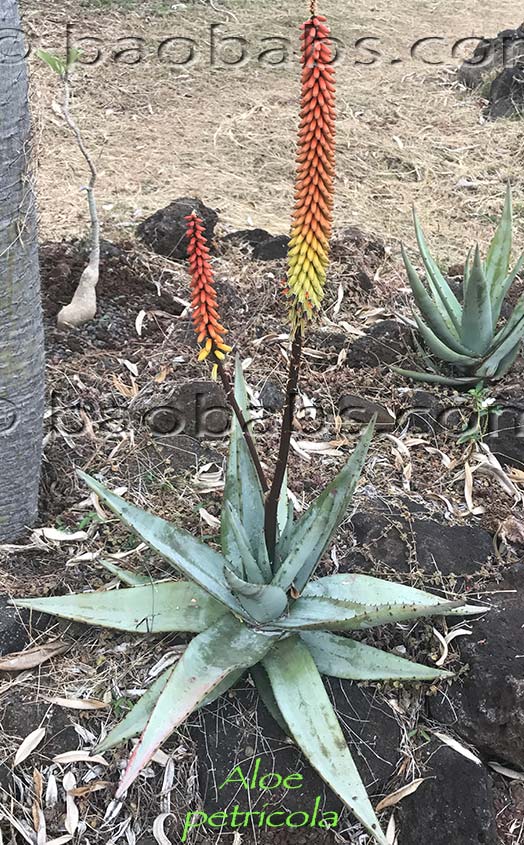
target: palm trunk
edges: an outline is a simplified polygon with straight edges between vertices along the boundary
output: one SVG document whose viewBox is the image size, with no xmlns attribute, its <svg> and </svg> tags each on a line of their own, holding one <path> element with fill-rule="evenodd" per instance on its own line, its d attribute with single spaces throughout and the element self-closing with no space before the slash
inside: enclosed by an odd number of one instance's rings
<svg viewBox="0 0 524 845">
<path fill-rule="evenodd" d="M 35 204 L 30 168 L 30 129 L 25 49 L 16 0 L 0 0 L 0 542 L 12 540 L 36 519 L 42 444 L 42 435 L 44 376 L 43 331 L 41 311 Z"/>
</svg>

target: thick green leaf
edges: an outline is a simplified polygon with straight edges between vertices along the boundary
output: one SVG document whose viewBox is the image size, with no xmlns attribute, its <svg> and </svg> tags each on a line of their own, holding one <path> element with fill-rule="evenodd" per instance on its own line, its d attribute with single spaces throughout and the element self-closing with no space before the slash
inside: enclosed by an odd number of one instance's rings
<svg viewBox="0 0 524 845">
<path fill-rule="evenodd" d="M 431 298 L 411 262 L 402 244 L 401 248 L 403 260 L 405 265 L 412 292 L 419 308 L 430 327 L 439 339 L 452 350 L 460 354 L 471 355 L 472 351 L 459 342 L 458 334 L 445 309 Z"/>
<path fill-rule="evenodd" d="M 129 586 L 142 586 L 152 584 L 152 579 L 148 576 L 135 573 L 124 569 L 105 559 L 100 559 L 97 562 L 113 575 L 117 577 L 121 582 Z"/>
<path fill-rule="evenodd" d="M 125 741 L 142 733 L 152 713 L 161 693 L 164 689 L 174 670 L 175 666 L 170 666 L 153 683 L 124 718 L 99 744 L 96 749 L 98 753 L 119 745 Z M 241 677 L 244 670 L 239 670 L 228 675 L 226 679 L 214 689 L 212 693 L 201 702 L 200 708 L 210 705 L 233 686 Z"/>
<path fill-rule="evenodd" d="M 233 571 L 225 567 L 224 573 L 226 581 L 234 594 L 252 619 L 261 624 L 272 622 L 282 616 L 287 607 L 288 602 L 286 593 L 280 587 L 262 584 L 252 584 L 237 577 Z"/>
<path fill-rule="evenodd" d="M 430 681 L 440 678 L 452 677 L 452 673 L 418 664 L 345 637 L 322 631 L 304 632 L 299 635 L 308 648 L 319 671 L 324 674 L 339 678 L 361 681 L 368 680 L 395 680 Z"/>
<path fill-rule="evenodd" d="M 262 571 L 251 550 L 251 545 L 241 521 L 240 514 L 235 510 L 229 501 L 224 504 L 224 511 L 228 511 L 228 527 L 233 543 L 230 542 L 230 548 L 236 545 L 237 553 L 241 560 L 242 566 L 230 567 L 239 578 L 238 572 L 241 567 L 247 581 L 256 584 L 263 584 L 270 580 L 271 576 L 271 569 L 268 562 L 264 567 L 264 571 Z"/>
<path fill-rule="evenodd" d="M 424 322 L 419 318 L 417 314 L 412 314 L 415 320 L 420 333 L 424 341 L 433 354 L 442 360 L 457 366 L 470 366 L 479 362 L 479 357 L 468 356 L 458 353 L 446 346 Z"/>
<path fill-rule="evenodd" d="M 493 332 L 492 309 L 488 284 L 480 256 L 478 245 L 475 250 L 473 264 L 469 277 L 469 281 L 465 292 L 461 328 L 461 340 L 475 354 L 481 356 L 487 351 L 493 339 Z"/>
<path fill-rule="evenodd" d="M 465 385 L 474 385 L 480 380 L 476 377 L 450 377 L 434 373 L 426 373 L 422 371 L 414 371 L 401 368 L 394 365 L 390 365 L 390 369 L 402 376 L 409 378 L 415 381 L 440 384 L 451 386 Z"/>
<path fill-rule="evenodd" d="M 501 308 L 505 298 L 511 287 L 514 281 L 521 271 L 524 265 L 524 253 L 519 258 L 516 264 L 512 270 L 508 275 L 502 284 L 498 285 L 491 293 L 492 310 L 493 318 L 493 327 L 495 328 L 500 316 Z"/>
<path fill-rule="evenodd" d="M 140 739 L 131 756 L 126 770 L 119 785 L 116 797 L 121 797 L 172 731 L 208 698 L 210 694 L 234 672 L 248 668 L 261 660 L 279 637 L 274 634 L 256 632 L 236 619 L 228 613 L 204 632 L 195 637 L 190 643 L 175 667 L 158 699 Z"/>
<path fill-rule="evenodd" d="M 500 362 L 496 370 L 495 376 L 496 380 L 501 378 L 511 369 L 519 354 L 521 347 L 521 341 L 519 340 L 514 347 Z"/>
<path fill-rule="evenodd" d="M 226 611 L 223 605 L 212 598 L 203 590 L 189 581 L 165 582 L 152 583 L 147 586 L 97 592 L 89 592 L 56 597 L 20 599 L 12 600 L 16 606 L 24 607 L 92 625 L 140 633 L 181 632 L 192 632 L 199 633 L 218 620 Z"/>
<path fill-rule="evenodd" d="M 300 519 L 295 523 L 289 543 L 289 553 L 274 576 L 272 583 L 286 590 L 294 583 L 297 590 L 301 592 L 313 573 L 346 512 L 361 474 L 364 463 L 374 431 L 374 419 L 368 426 L 352 454 L 346 465 L 331 483 L 323 491 Z"/>
<path fill-rule="evenodd" d="M 490 351 L 494 351 L 513 331 L 520 322 L 524 316 L 524 295 L 522 295 L 517 302 L 509 318 L 506 323 L 495 336 Z"/>
<path fill-rule="evenodd" d="M 486 260 L 486 276 L 492 297 L 498 287 L 502 283 L 508 272 L 511 254 L 512 244 L 512 202 L 511 187 L 508 182 L 503 212 L 500 221 L 491 243 Z"/>
<path fill-rule="evenodd" d="M 245 617 L 243 609 L 231 593 L 224 581 L 223 571 L 227 561 L 223 556 L 194 537 L 190 533 L 178 528 L 170 523 L 130 504 L 104 487 L 100 482 L 78 470 L 80 477 L 119 517 L 127 525 L 142 538 L 145 542 L 184 574 L 235 613 Z"/>
<path fill-rule="evenodd" d="M 269 679 L 266 672 L 261 663 L 251 666 L 249 671 L 256 686 L 259 695 L 264 705 L 271 716 L 284 733 L 291 734 L 280 711 L 273 693 Z"/>
<path fill-rule="evenodd" d="M 143 730 L 150 716 L 159 697 L 166 685 L 174 670 L 172 665 L 157 678 L 126 715 L 96 747 L 96 752 L 102 752 L 119 745 L 125 741 L 140 734 Z"/>
<path fill-rule="evenodd" d="M 224 503 L 230 502 L 234 509 L 240 516 L 240 520 L 248 537 L 253 555 L 262 567 L 268 558 L 264 538 L 264 497 L 258 476 L 238 420 L 233 416 L 229 454 L 224 495 Z M 241 577 L 245 574 L 237 570 L 239 560 L 235 560 L 236 546 L 231 524 L 231 514 L 224 508 L 221 527 L 221 539 L 223 551 L 237 575 Z M 235 397 L 241 409 L 246 422 L 250 423 L 249 406 L 245 381 L 240 361 L 237 356 L 235 368 Z"/>
<path fill-rule="evenodd" d="M 420 253 L 426 270 L 428 283 L 436 301 L 440 303 L 442 307 L 447 312 L 449 317 L 457 332 L 460 332 L 461 318 L 461 314 L 462 310 L 459 302 L 429 251 L 426 241 L 415 210 L 413 212 L 415 231 Z"/>
<path fill-rule="evenodd" d="M 405 621 L 422 617 L 441 614 L 466 616 L 484 612 L 485 608 L 462 604 L 460 599 L 452 602 L 421 590 L 365 575 L 353 574 L 338 574 L 319 579 L 308 584 L 301 597 L 293 606 L 285 622 L 279 622 L 280 626 L 288 628 L 307 627 L 323 627 L 335 630 L 358 630 L 398 621 Z"/>
<path fill-rule="evenodd" d="M 349 808 L 380 845 L 387 845 L 387 841 L 383 834 L 357 769 L 351 756 L 334 710 L 309 650 L 296 636 L 276 644 L 263 659 L 263 665 L 268 674 L 277 704 L 293 737 L 311 764 L 335 793 Z"/>
<path fill-rule="evenodd" d="M 492 354 L 487 357 L 483 363 L 476 371 L 479 376 L 488 378 L 497 376 L 498 370 L 509 356 L 515 358 L 520 346 L 524 333 L 524 317 L 513 329 L 511 333 L 506 338 L 495 350 Z"/>
<path fill-rule="evenodd" d="M 292 607 L 288 616 L 279 620 L 274 626 L 284 630 L 294 630 L 323 629 L 336 631 L 359 630 L 390 623 L 414 620 L 418 618 L 444 614 L 461 606 L 459 601 L 438 605 L 433 604 L 425 605 L 410 603 L 364 605 L 348 600 L 338 599 L 328 595 L 303 595 Z"/>
</svg>

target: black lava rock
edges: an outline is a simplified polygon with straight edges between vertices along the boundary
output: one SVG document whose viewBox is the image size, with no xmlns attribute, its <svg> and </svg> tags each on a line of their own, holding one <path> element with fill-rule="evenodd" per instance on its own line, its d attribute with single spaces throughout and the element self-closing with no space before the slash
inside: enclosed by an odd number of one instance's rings
<svg viewBox="0 0 524 845">
<path fill-rule="evenodd" d="M 285 401 L 285 394 L 281 387 L 277 383 L 267 379 L 260 392 L 259 399 L 264 409 L 271 413 L 275 413 L 279 411 L 284 407 Z"/>
<path fill-rule="evenodd" d="M 217 212 L 207 206 L 197 197 L 185 197 L 177 199 L 164 208 L 159 210 L 142 222 L 137 229 L 138 236 L 156 253 L 175 259 L 183 259 L 187 257 L 187 223 L 186 218 L 194 209 L 203 220 L 206 240 L 211 243 L 218 218 Z"/>
<path fill-rule="evenodd" d="M 434 740 L 424 750 L 425 764 L 421 774 L 426 779 L 413 794 L 403 799 L 398 806 L 399 840 L 403 845 L 486 845 L 497 845 L 498 841 L 492 781 L 487 769 L 474 763 L 452 749 Z"/>
<path fill-rule="evenodd" d="M 288 252 L 289 236 L 285 235 L 279 235 L 254 245 L 253 250 L 253 258 L 266 261 L 285 258 Z"/>
<path fill-rule="evenodd" d="M 524 680 L 523 667 L 524 643 L 524 601 L 522 588 L 524 583 L 524 564 L 518 564 L 511 569 L 505 581 L 495 586 L 491 610 L 473 624 L 471 636 L 461 638 L 457 641 L 462 661 L 468 664 L 470 670 L 462 682 L 455 682 L 444 696 L 437 695 L 429 700 L 432 717 L 450 727 L 462 738 L 473 745 L 489 760 L 498 760 L 524 770 Z"/>
<path fill-rule="evenodd" d="M 381 364 L 402 364 L 402 360 L 412 347 L 410 328 L 394 320 L 385 320 L 375 324 L 364 336 L 358 338 L 349 348 L 346 360 L 347 366 L 357 369 L 377 367 Z"/>
</svg>

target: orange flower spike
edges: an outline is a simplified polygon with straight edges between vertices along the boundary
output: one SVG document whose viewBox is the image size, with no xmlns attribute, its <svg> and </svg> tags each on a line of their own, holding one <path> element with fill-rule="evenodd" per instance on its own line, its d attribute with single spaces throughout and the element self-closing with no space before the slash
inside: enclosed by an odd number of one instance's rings
<svg viewBox="0 0 524 845">
<path fill-rule="evenodd" d="M 291 300 L 291 321 L 294 332 L 318 312 L 323 296 L 332 224 L 335 160 L 335 89 L 331 47 L 329 39 L 330 31 L 325 17 L 316 13 L 315 2 L 311 3 L 311 18 L 302 25 L 302 75 L 301 120 L 298 134 L 297 167 L 295 202 L 288 257 L 288 284 Z"/>
<path fill-rule="evenodd" d="M 192 293 L 192 317 L 198 342 L 203 345 L 198 357 L 199 361 L 203 361 L 211 354 L 219 361 L 224 359 L 226 353 L 231 351 L 231 347 L 225 343 L 223 337 L 228 332 L 221 324 L 219 319 L 217 297 L 216 291 L 213 285 L 214 277 L 202 221 L 195 212 L 186 217 L 187 223 L 188 251 Z"/>
</svg>

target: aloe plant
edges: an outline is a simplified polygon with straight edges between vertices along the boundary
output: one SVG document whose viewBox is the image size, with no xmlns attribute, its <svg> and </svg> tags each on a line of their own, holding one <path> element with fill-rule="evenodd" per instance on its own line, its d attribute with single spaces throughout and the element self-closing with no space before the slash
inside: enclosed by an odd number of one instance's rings
<svg viewBox="0 0 524 845">
<path fill-rule="evenodd" d="M 466 261 L 462 289 L 462 302 L 456 297 L 429 250 L 417 216 L 414 211 L 415 232 L 426 275 L 426 285 L 421 280 L 403 245 L 402 254 L 412 292 L 421 315 L 413 314 L 420 336 L 432 356 L 423 355 L 431 371 L 425 372 L 392 367 L 396 372 L 416 380 L 452 385 L 473 385 L 483 380 L 499 379 L 509 371 L 517 357 L 524 334 L 524 295 L 520 297 L 511 315 L 503 325 L 499 325 L 501 309 L 508 292 L 524 264 L 524 253 L 511 270 L 510 263 L 512 244 L 512 204 L 511 189 L 508 185 L 502 216 L 493 238 L 485 262 L 481 258 L 478 245 L 469 254 Z M 450 364 L 454 372 L 448 373 Z"/>
<path fill-rule="evenodd" d="M 193 319 L 200 349 L 199 360 L 212 363 L 212 376 L 220 378 L 234 413 L 223 501 L 219 549 L 202 542 L 184 530 L 125 501 L 94 478 L 80 472 L 81 478 L 116 515 L 176 570 L 177 580 L 155 582 L 105 562 L 106 568 L 126 586 L 116 593 L 111 590 L 56 597 L 15 600 L 16 605 L 95 625 L 142 633 L 184 632 L 195 634 L 178 662 L 159 677 L 117 727 L 98 745 L 101 752 L 140 734 L 116 793 L 121 798 L 170 733 L 192 713 L 232 687 L 244 673 L 250 672 L 264 702 L 326 782 L 381 845 L 387 845 L 322 680 L 322 674 L 350 680 L 432 681 L 451 677 L 449 672 L 415 663 L 351 639 L 349 633 L 389 623 L 406 622 L 430 615 L 478 613 L 478 609 L 456 601 L 450 602 L 423 591 L 362 575 L 344 574 L 315 578 L 319 564 L 350 504 L 373 434 L 374 422 L 370 424 L 345 466 L 297 521 L 287 489 L 287 467 L 304 332 L 320 308 L 326 280 L 334 189 L 334 69 L 326 19 L 316 13 L 316 0 L 311 0 L 311 16 L 302 27 L 302 90 L 295 205 L 288 261 L 291 339 L 287 393 L 273 477 L 270 485 L 251 430 L 246 384 L 237 358 L 233 384 L 223 362 L 231 347 L 224 341 L 227 330 L 220 321 L 211 259 L 201 219 L 194 213 L 188 216 L 188 253 L 191 276 Z"/>
<path fill-rule="evenodd" d="M 344 468 L 299 519 L 295 520 L 285 484 L 279 501 L 279 526 L 275 559 L 270 561 L 264 538 L 264 499 L 258 475 L 239 422 L 233 424 L 226 480 L 219 551 L 164 520 L 135 507 L 83 472 L 81 478 L 117 516 L 170 564 L 184 579 L 157 582 L 125 571 L 111 563 L 103 564 L 127 586 L 117 591 L 90 592 L 57 597 L 14 600 L 16 605 L 95 625 L 141 633 L 187 632 L 195 634 L 178 663 L 159 677 L 118 726 L 103 739 L 97 750 L 102 752 L 141 733 L 116 795 L 122 796 L 165 739 L 195 710 L 213 701 L 250 669 L 263 700 L 300 746 L 308 760 L 380 844 L 386 843 L 321 679 L 322 674 L 353 680 L 431 681 L 450 677 L 450 673 L 389 654 L 345 636 L 350 632 L 431 615 L 476 613 L 478 608 L 447 601 L 426 592 L 363 575 L 341 574 L 311 580 L 351 500 L 374 431 L 371 423 Z M 249 420 L 242 368 L 236 363 L 235 395 L 245 420 Z"/>
</svg>

